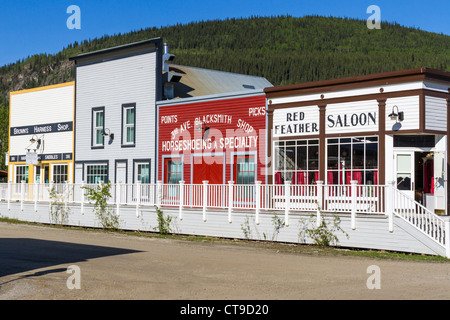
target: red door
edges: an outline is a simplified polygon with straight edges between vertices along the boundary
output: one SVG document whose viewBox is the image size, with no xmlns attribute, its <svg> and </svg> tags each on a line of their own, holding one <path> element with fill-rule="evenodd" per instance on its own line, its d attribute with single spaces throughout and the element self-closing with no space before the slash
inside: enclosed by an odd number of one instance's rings
<svg viewBox="0 0 450 320">
<path fill-rule="evenodd" d="M 223 162 L 223 157 L 219 156 L 194 156 L 193 163 L 193 184 L 201 184 L 205 181 L 208 181 L 209 184 L 223 184 L 223 171 L 224 167 Z"/>
<path fill-rule="evenodd" d="M 224 187 L 215 185 L 223 185 L 224 180 L 223 176 L 224 172 L 223 156 L 195 156 L 193 160 L 193 185 L 202 185 L 204 181 L 208 181 L 208 192 L 207 207 L 218 207 L 222 206 Z M 203 186 L 193 186 L 194 190 L 193 192 L 194 204 L 197 204 L 198 206 L 203 205 Z"/>
</svg>

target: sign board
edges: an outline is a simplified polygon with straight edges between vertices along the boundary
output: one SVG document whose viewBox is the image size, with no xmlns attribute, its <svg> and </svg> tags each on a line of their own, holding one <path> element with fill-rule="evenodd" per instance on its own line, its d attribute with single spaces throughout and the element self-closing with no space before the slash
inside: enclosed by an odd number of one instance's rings
<svg viewBox="0 0 450 320">
<path fill-rule="evenodd" d="M 318 135 L 320 130 L 319 125 L 319 106 L 309 106 L 303 107 L 281 109 L 277 109 L 274 111 L 273 126 L 273 137 L 292 136 L 300 135 L 304 136 L 309 135 Z"/>
<path fill-rule="evenodd" d="M 35 152 L 27 152 L 26 155 L 26 165 L 37 165 L 38 163 L 38 154 Z"/>
<path fill-rule="evenodd" d="M 320 128 L 319 124 L 320 120 L 319 106 L 310 106 L 289 108 L 275 109 L 273 119 L 273 136 L 278 137 L 318 135 L 322 130 L 327 134 L 357 133 L 362 132 L 378 131 L 378 102 L 375 100 L 368 101 L 346 102 L 344 103 L 330 104 L 326 106 L 325 124 L 325 128 Z"/>
<path fill-rule="evenodd" d="M 39 125 L 35 125 L 20 127 L 12 127 L 10 130 L 10 136 L 18 136 L 36 134 L 42 134 L 62 132 L 68 132 L 73 131 L 73 122 L 63 122 L 59 123 L 45 124 Z"/>
</svg>

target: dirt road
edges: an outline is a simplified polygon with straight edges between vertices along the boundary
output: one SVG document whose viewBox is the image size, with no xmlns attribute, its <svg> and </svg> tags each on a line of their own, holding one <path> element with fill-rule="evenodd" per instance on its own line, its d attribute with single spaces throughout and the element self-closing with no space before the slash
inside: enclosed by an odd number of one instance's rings
<svg viewBox="0 0 450 320">
<path fill-rule="evenodd" d="M 309 299 L 450 299 L 450 262 L 410 262 L 406 261 L 355 257 L 287 253 L 263 246 L 229 242 L 206 242 L 163 239 L 79 230 L 68 230 L 34 226 L 0 223 L 0 300 L 33 300 L 37 299 L 52 300 L 128 299 L 149 300 L 210 300 L 273 299 L 277 300 L 292 299 L 296 300 Z M 66 272 L 70 266 L 75 266 L 70 273 Z"/>
</svg>

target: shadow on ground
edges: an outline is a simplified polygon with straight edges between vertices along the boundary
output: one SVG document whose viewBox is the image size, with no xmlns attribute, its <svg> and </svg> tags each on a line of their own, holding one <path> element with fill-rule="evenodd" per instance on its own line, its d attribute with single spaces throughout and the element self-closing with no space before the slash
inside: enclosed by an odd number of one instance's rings
<svg viewBox="0 0 450 320">
<path fill-rule="evenodd" d="M 0 238 L 0 277 L 46 268 L 63 264 L 72 264 L 96 258 L 135 253 L 140 251 L 126 249 L 107 247 L 52 241 L 22 238 Z M 44 273 L 55 272 L 54 269 L 49 271 L 43 271 Z M 35 275 L 41 273 L 36 271 Z M 60 271 L 63 269 L 55 269 Z"/>
</svg>

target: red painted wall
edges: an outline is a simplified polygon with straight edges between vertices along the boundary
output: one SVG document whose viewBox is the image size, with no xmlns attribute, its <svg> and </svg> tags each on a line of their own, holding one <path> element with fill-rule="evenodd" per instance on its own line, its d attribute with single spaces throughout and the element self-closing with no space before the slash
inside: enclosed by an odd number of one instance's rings
<svg viewBox="0 0 450 320">
<path fill-rule="evenodd" d="M 209 100 L 200 102 L 159 106 L 159 116 L 158 159 L 159 163 L 158 180 L 164 181 L 164 159 L 168 157 L 183 157 L 183 179 L 187 184 L 204 180 L 220 180 L 224 183 L 234 179 L 231 175 L 235 170 L 231 167 L 236 154 L 248 153 L 256 156 L 257 171 L 256 176 L 258 181 L 266 183 L 266 101 L 265 94 L 255 96 L 248 96 L 226 99 Z M 196 177 L 191 179 L 194 166 L 196 170 Z M 200 171 L 209 177 L 199 176 Z M 224 180 L 219 178 L 220 174 L 224 175 Z M 210 129 L 205 136 L 206 128 Z M 201 166 L 209 166 L 202 170 Z"/>
</svg>

